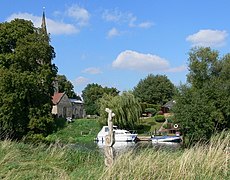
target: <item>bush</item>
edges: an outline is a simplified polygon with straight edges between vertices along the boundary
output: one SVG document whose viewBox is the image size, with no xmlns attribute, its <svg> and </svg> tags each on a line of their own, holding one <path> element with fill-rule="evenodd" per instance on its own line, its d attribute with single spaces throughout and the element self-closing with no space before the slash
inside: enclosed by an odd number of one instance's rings
<svg viewBox="0 0 230 180">
<path fill-rule="evenodd" d="M 155 115 L 154 118 L 155 121 L 158 122 L 164 122 L 165 120 L 165 119 L 164 115 Z"/>
<path fill-rule="evenodd" d="M 150 114 L 155 115 L 157 110 L 154 108 L 146 108 L 145 111 L 145 113 L 152 113 Z"/>
</svg>

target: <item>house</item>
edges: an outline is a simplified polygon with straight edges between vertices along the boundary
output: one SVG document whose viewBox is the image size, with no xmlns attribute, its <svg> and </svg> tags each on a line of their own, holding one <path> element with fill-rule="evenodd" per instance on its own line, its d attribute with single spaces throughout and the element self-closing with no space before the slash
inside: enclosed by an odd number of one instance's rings
<svg viewBox="0 0 230 180">
<path fill-rule="evenodd" d="M 69 99 L 72 104 L 72 117 L 75 118 L 81 118 L 85 117 L 85 112 L 84 108 L 83 103 L 81 100 L 73 99 Z"/>
<path fill-rule="evenodd" d="M 55 93 L 52 97 L 53 106 L 52 110 L 52 114 L 56 115 L 58 117 L 64 117 L 64 118 L 68 117 L 72 117 L 73 113 L 72 108 L 72 104 L 68 97 L 65 93 Z"/>
<path fill-rule="evenodd" d="M 164 113 L 169 113 L 172 108 L 175 104 L 176 102 L 173 100 L 172 100 L 168 102 L 161 107 L 161 111 Z"/>
</svg>

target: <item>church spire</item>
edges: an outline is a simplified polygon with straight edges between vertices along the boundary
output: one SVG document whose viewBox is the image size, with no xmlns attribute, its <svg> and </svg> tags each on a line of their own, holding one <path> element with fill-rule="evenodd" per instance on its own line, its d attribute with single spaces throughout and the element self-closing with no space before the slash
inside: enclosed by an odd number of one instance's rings
<svg viewBox="0 0 230 180">
<path fill-rule="evenodd" d="M 45 7 L 43 7 L 43 11 L 42 22 L 41 27 L 44 34 L 47 35 L 46 23 L 45 18 Z"/>
</svg>

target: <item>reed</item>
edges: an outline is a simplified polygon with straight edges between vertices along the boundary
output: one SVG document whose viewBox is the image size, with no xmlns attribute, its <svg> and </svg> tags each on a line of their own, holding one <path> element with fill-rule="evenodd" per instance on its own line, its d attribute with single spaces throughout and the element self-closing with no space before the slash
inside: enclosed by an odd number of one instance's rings
<svg viewBox="0 0 230 180">
<path fill-rule="evenodd" d="M 199 143 L 193 147 L 179 151 L 170 151 L 159 150 L 157 151 L 147 150 L 138 154 L 133 153 L 129 153 L 119 156 L 116 160 L 112 167 L 105 169 L 103 174 L 100 179 L 140 179 L 140 180 L 145 179 L 186 179 L 208 179 L 206 180 L 215 179 L 229 179 L 230 175 L 230 166 L 229 157 L 230 153 L 227 147 L 229 147 L 230 135 L 227 133 L 223 133 L 219 135 L 214 137 L 209 144 Z"/>
</svg>

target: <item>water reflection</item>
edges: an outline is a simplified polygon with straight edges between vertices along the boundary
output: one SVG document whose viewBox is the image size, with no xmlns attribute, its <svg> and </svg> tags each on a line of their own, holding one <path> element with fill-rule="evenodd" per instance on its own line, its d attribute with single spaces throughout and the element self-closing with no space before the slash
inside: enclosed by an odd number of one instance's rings
<svg viewBox="0 0 230 180">
<path fill-rule="evenodd" d="M 132 151 L 133 152 L 139 152 L 143 150 L 149 149 L 150 150 L 168 150 L 173 151 L 178 150 L 181 146 L 182 145 L 178 143 L 168 142 L 162 142 L 154 143 L 151 141 L 143 141 L 139 142 L 115 142 L 114 146 L 113 147 L 109 147 L 105 146 L 105 144 L 101 142 L 97 142 L 97 145 L 99 149 L 103 154 L 105 158 L 105 165 L 109 167 L 113 164 L 116 157 L 123 153 Z"/>
</svg>

